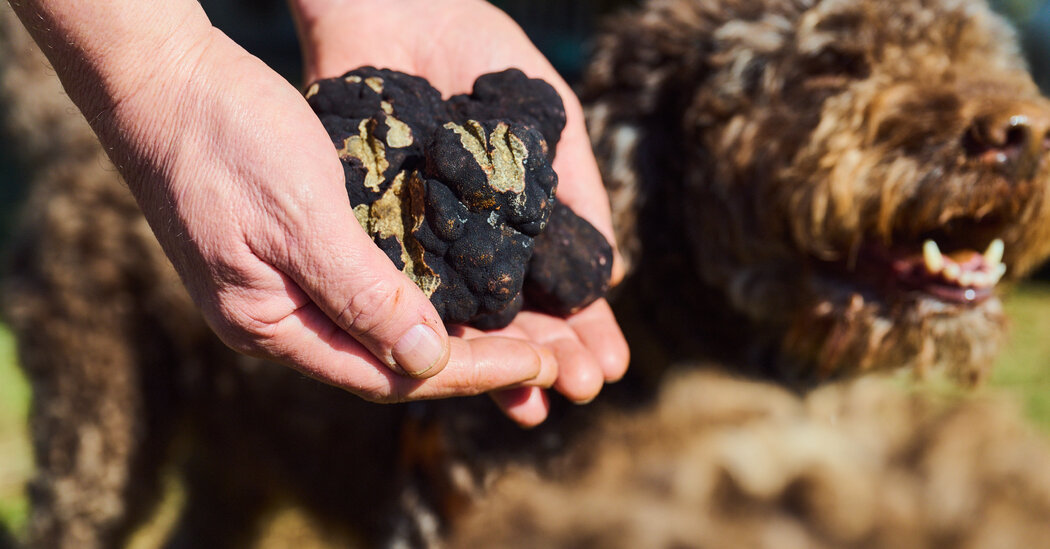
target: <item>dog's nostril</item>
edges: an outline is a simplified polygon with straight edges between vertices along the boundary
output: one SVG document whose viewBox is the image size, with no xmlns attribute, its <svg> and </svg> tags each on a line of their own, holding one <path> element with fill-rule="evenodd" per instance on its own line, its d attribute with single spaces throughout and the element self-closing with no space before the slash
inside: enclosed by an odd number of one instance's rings
<svg viewBox="0 0 1050 549">
<path fill-rule="evenodd" d="M 1030 138 L 1031 130 L 1026 118 L 1020 117 L 1015 117 L 1011 119 L 1009 128 L 1006 133 L 1003 148 L 1006 149 L 1015 148 L 1022 149 L 1026 148 Z"/>
<path fill-rule="evenodd" d="M 1015 115 L 1005 119 L 998 117 L 983 117 L 975 120 L 968 130 L 964 140 L 964 145 L 967 155 L 983 163 L 1007 167 L 1015 167 L 1025 164 L 1030 160 L 1033 132 L 1027 116 Z"/>
</svg>

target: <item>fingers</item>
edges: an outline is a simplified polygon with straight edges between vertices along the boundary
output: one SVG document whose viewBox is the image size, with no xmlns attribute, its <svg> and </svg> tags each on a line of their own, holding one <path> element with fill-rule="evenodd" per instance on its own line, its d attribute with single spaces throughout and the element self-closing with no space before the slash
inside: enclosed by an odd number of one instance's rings
<svg viewBox="0 0 1050 549">
<path fill-rule="evenodd" d="M 452 338 L 449 343 L 449 359 L 441 373 L 425 379 L 413 379 L 398 375 L 377 359 L 360 343 L 336 325 L 314 303 L 308 303 L 275 324 L 273 331 L 260 353 L 286 364 L 319 381 L 346 389 L 368 400 L 379 402 L 392 402 L 474 395 L 512 386 L 550 386 L 558 372 L 553 355 L 547 350 L 522 340 L 500 337 L 481 337 L 473 339 Z"/>
<path fill-rule="evenodd" d="M 477 337 L 496 335 L 527 340 L 543 346 L 552 352 L 557 365 L 557 378 L 552 386 L 572 402 L 585 403 L 594 399 L 605 383 L 617 381 L 625 374 L 629 360 L 629 349 L 611 308 L 605 300 L 600 300 L 566 319 L 530 311 L 520 312 L 511 325 L 497 331 L 483 332 L 470 328 L 457 328 L 459 334 L 468 339 Z M 516 421 L 526 424 L 525 418 L 535 418 L 538 411 L 535 394 L 531 402 L 521 393 L 513 393 L 509 396 L 493 397 L 503 410 Z M 509 406 L 511 402 L 516 403 L 515 407 Z"/>
<path fill-rule="evenodd" d="M 600 368 L 606 382 L 618 381 L 626 373 L 630 359 L 630 352 L 626 340 L 615 319 L 612 309 L 605 299 L 596 301 L 581 311 L 568 318 L 567 322 L 582 344 L 593 356 Z"/>
<path fill-rule="evenodd" d="M 618 381 L 624 374 L 630 357 L 626 342 L 607 303 L 602 299 L 582 311 L 566 319 L 559 318 L 528 311 L 520 313 L 513 325 L 527 335 L 531 341 L 544 345 L 553 352 L 558 364 L 558 376 L 553 388 L 575 403 L 585 403 L 594 400 L 606 382 Z"/>
<path fill-rule="evenodd" d="M 550 406 L 548 398 L 544 390 L 536 387 L 522 387 L 495 391 L 489 395 L 504 414 L 521 426 L 527 428 L 535 427 L 544 421 L 548 414 Z"/>
<path fill-rule="evenodd" d="M 494 391 L 488 394 L 502 412 L 509 418 L 525 428 L 532 428 L 543 422 L 547 417 L 550 407 L 549 399 L 544 388 L 552 386 L 559 374 L 553 351 L 541 347 L 546 355 L 543 372 L 524 386 Z M 528 340 L 528 335 L 521 329 L 513 324 L 495 331 L 483 332 L 469 328 L 463 328 L 464 338 L 490 337 L 496 333 L 500 336 Z"/>
<path fill-rule="evenodd" d="M 446 367 L 439 375 L 425 380 L 414 380 L 401 377 L 394 378 L 393 393 L 398 401 L 474 395 L 514 386 L 550 387 L 557 375 L 557 365 L 553 354 L 541 346 L 517 339 L 491 336 L 469 340 L 457 338 L 451 339 L 452 354 Z"/>
<path fill-rule="evenodd" d="M 600 391 L 604 382 L 600 366 L 583 345 L 567 323 L 561 319 L 538 313 L 526 311 L 519 314 L 514 323 L 527 333 L 531 340 L 543 345 L 553 352 L 559 367 L 558 376 L 553 387 L 571 401 L 579 403 L 590 402 Z"/>
<path fill-rule="evenodd" d="M 504 328 L 485 332 L 468 326 L 455 326 L 453 334 L 467 341 L 476 342 L 493 339 L 500 340 L 512 339 L 529 343 L 539 355 L 541 360 L 541 368 L 536 377 L 523 383 L 524 386 L 547 388 L 552 386 L 559 375 L 559 364 L 553 350 L 539 342 L 531 340 L 528 334 L 514 323 Z"/>
</svg>

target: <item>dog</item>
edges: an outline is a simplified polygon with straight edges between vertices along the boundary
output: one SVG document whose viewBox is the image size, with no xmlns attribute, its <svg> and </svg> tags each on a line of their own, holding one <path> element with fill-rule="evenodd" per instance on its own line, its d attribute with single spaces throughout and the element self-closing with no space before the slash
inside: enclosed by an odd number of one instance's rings
<svg viewBox="0 0 1050 549">
<path fill-rule="evenodd" d="M 640 12 L 623 17 L 601 41 L 583 92 L 630 273 L 620 292 L 620 318 L 628 327 L 651 324 L 656 335 L 635 329 L 633 376 L 594 407 L 557 406 L 548 424 L 530 432 L 517 430 L 482 398 L 391 406 L 372 405 L 268 363 L 234 354 L 208 331 L 126 189 L 83 121 L 76 118 L 39 52 L 5 11 L 0 92 L 8 109 L 7 123 L 35 180 L 5 281 L 4 309 L 34 393 L 31 428 L 38 471 L 30 486 L 29 544 L 34 547 L 109 547 L 121 545 L 157 504 L 162 464 L 178 463 L 187 499 L 168 545 L 237 547 L 252 542 L 260 516 L 276 498 L 291 498 L 329 525 L 345 528 L 366 546 L 436 546 L 504 468 L 514 464 L 542 469 L 585 433 L 603 407 L 636 406 L 658 386 L 668 365 L 695 355 L 719 358 L 727 369 L 757 374 L 795 387 L 876 370 L 945 371 L 969 383 L 985 376 L 1005 324 L 994 283 L 1002 273 L 1017 278 L 1047 256 L 1046 100 L 1039 96 L 1018 57 L 1009 28 L 980 2 L 912 0 L 883 5 L 875 0 L 725 0 L 718 2 L 653 0 Z"/>
<path fill-rule="evenodd" d="M 657 0 L 617 21 L 600 40 L 583 92 L 595 145 L 611 195 L 618 238 L 635 277 L 623 292 L 643 304 L 631 308 L 626 322 L 657 327 L 657 346 L 673 359 L 721 349 L 723 358 L 779 380 L 803 384 L 872 371 L 905 368 L 921 373 L 941 371 L 970 384 L 985 378 L 1003 338 L 1004 318 L 996 289 L 999 278 L 1016 279 L 1046 259 L 1050 245 L 1047 188 L 1050 177 L 1050 106 L 1026 71 L 1011 28 L 981 2 L 947 1 L 928 2 L 729 0 L 714 2 Z"/>
</svg>

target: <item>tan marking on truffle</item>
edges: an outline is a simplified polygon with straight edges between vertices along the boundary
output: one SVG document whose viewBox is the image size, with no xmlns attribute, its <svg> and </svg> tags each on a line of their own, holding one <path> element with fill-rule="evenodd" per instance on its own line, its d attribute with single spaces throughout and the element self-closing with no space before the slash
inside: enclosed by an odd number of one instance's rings
<svg viewBox="0 0 1050 549">
<path fill-rule="evenodd" d="M 368 204 L 359 204 L 353 208 L 353 212 L 359 224 L 367 231 L 369 231 L 370 223 L 369 216 L 371 208 Z"/>
<path fill-rule="evenodd" d="M 525 171 L 524 164 L 528 156 L 528 150 L 519 137 L 510 132 L 508 126 L 500 123 L 490 136 L 490 144 L 493 149 L 494 174 L 490 179 L 490 185 L 502 192 L 511 191 L 520 194 L 525 188 Z"/>
<path fill-rule="evenodd" d="M 408 125 L 393 116 L 394 111 L 391 103 L 387 101 L 381 101 L 381 107 L 383 111 L 387 116 L 386 121 L 388 128 L 386 141 L 389 146 L 395 148 L 404 148 L 412 145 L 415 140 Z"/>
<path fill-rule="evenodd" d="M 401 196 L 404 179 L 404 172 L 400 172 L 389 188 L 376 201 L 372 203 L 365 227 L 369 233 L 382 239 L 394 237 L 403 243 L 404 237 L 404 225 L 402 217 L 402 211 Z M 409 259 L 403 249 L 402 258 L 406 265 Z"/>
<path fill-rule="evenodd" d="M 469 120 L 462 126 L 451 122 L 443 126 L 459 134 L 462 145 L 470 152 L 481 169 L 485 172 L 490 186 L 499 192 L 508 192 L 521 193 L 525 188 L 525 171 L 524 164 L 528 156 L 528 151 L 522 140 L 509 131 L 509 126 L 500 122 L 486 139 L 483 127 L 477 121 Z"/>
<path fill-rule="evenodd" d="M 387 116 L 386 121 L 388 127 L 387 142 L 392 148 L 404 148 L 410 146 L 415 142 L 409 126 L 403 122 L 392 116 Z"/>
<path fill-rule="evenodd" d="M 305 95 L 305 99 L 309 99 L 315 95 L 319 92 L 320 87 L 319 83 L 313 83 L 308 89 Z"/>
<path fill-rule="evenodd" d="M 382 78 L 376 77 L 369 77 L 364 80 L 365 84 L 371 88 L 375 93 L 380 94 L 383 92 L 383 86 L 384 82 Z"/>
<path fill-rule="evenodd" d="M 341 160 L 350 157 L 358 159 L 367 170 L 364 185 L 375 192 L 379 192 L 380 186 L 383 181 L 383 174 L 390 165 L 385 156 L 385 148 L 383 143 L 375 137 L 369 126 L 371 119 L 361 121 L 359 128 L 359 134 L 347 138 L 344 143 L 344 147 L 337 152 Z"/>
<path fill-rule="evenodd" d="M 385 193 L 369 207 L 362 204 L 366 209 L 359 214 L 359 206 L 354 208 L 355 215 L 360 223 L 373 238 L 377 237 L 382 239 L 394 237 L 401 247 L 402 272 L 411 280 L 429 297 L 437 290 L 441 282 L 440 276 L 425 263 L 423 246 L 411 234 L 423 224 L 423 182 L 415 173 L 406 181 L 405 172 L 400 172 Z M 410 229 L 406 230 L 406 224 L 410 224 Z"/>
<path fill-rule="evenodd" d="M 344 80 L 349 83 L 358 83 L 362 82 L 362 78 L 361 77 L 356 75 L 352 75 L 345 78 Z"/>
<path fill-rule="evenodd" d="M 491 163 L 488 157 L 486 138 L 483 127 L 477 122 L 473 120 L 468 120 L 463 126 L 459 125 L 453 122 L 445 123 L 444 128 L 451 130 L 460 136 L 461 143 L 474 157 L 477 164 L 487 173 L 491 168 Z"/>
</svg>

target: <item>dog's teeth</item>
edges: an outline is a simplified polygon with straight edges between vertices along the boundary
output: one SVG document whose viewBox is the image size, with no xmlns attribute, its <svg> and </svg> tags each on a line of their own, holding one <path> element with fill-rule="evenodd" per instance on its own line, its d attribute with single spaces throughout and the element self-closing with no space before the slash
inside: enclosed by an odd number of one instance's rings
<svg viewBox="0 0 1050 549">
<path fill-rule="evenodd" d="M 986 263 L 992 266 L 999 265 L 1002 261 L 1004 254 L 1004 242 L 1000 239 L 994 239 L 989 245 L 983 256 Z"/>
<path fill-rule="evenodd" d="M 979 272 L 972 272 L 970 277 L 971 283 L 970 285 L 976 288 L 986 288 L 992 286 L 991 277 L 991 273 Z"/>
<path fill-rule="evenodd" d="M 992 276 L 993 284 L 998 282 L 1005 274 L 1007 270 L 1006 265 L 1000 263 L 995 270 L 991 275 Z"/>
<path fill-rule="evenodd" d="M 960 286 L 965 287 L 971 287 L 975 286 L 975 273 L 971 272 L 961 272 L 958 276 L 957 282 Z"/>
<path fill-rule="evenodd" d="M 923 247 L 923 257 L 926 268 L 929 273 L 934 274 L 940 273 L 945 266 L 944 258 L 935 241 L 931 240 L 925 240 Z"/>
<path fill-rule="evenodd" d="M 962 273 L 961 269 L 959 265 L 955 263 L 946 263 L 943 267 L 941 274 L 946 280 L 954 282 L 957 281 Z"/>
</svg>

